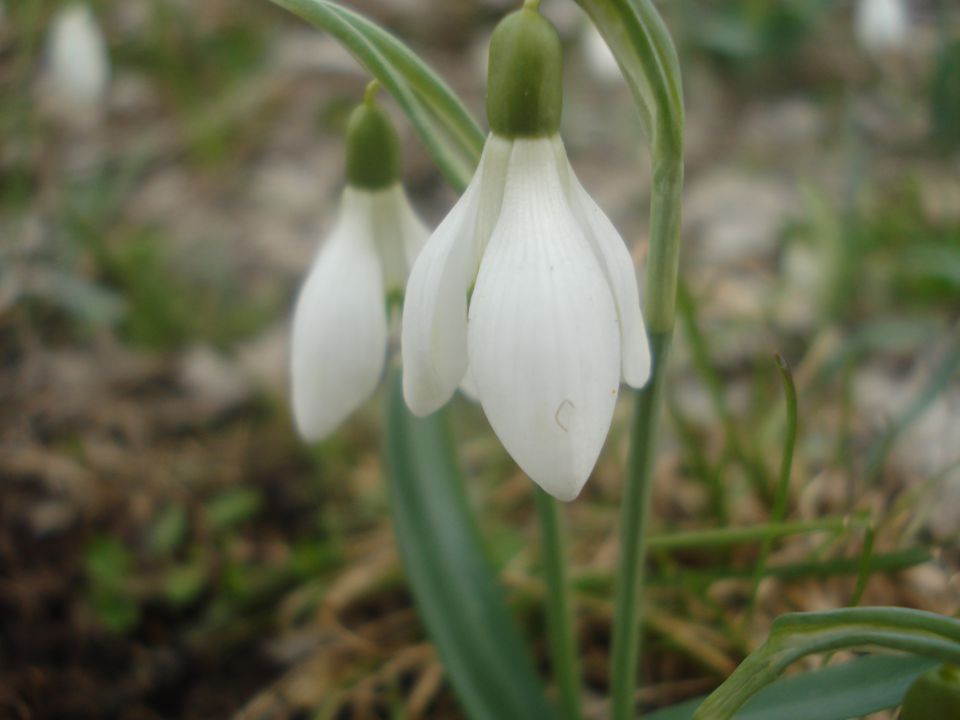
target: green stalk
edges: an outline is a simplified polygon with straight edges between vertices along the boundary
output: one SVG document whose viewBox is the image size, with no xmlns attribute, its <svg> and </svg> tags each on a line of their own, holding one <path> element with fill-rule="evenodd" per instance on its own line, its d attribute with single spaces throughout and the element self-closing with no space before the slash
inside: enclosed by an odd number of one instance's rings
<svg viewBox="0 0 960 720">
<path fill-rule="evenodd" d="M 553 670 L 559 690 L 561 710 L 564 720 L 581 720 L 581 681 L 574 627 L 571 589 L 567 575 L 565 538 L 560 503 L 537 486 L 535 496 L 542 536 L 542 562 L 546 580 L 547 621 Z"/>
<path fill-rule="evenodd" d="M 653 179 L 650 204 L 650 245 L 647 261 L 644 312 L 651 343 L 652 376 L 647 386 L 637 395 L 628 470 L 621 510 L 621 522 L 611 668 L 612 720 L 632 720 L 640 648 L 641 606 L 644 577 L 649 509 L 656 440 L 669 348 L 675 320 L 680 243 L 681 197 L 684 170 L 683 161 L 684 113 L 679 61 L 669 33 L 652 0 L 577 0 L 593 21 L 611 49 L 631 91 L 650 147 Z"/>
<path fill-rule="evenodd" d="M 660 412 L 661 398 L 665 380 L 665 364 L 671 337 L 669 332 L 651 335 L 653 375 L 649 383 L 637 396 L 627 481 L 621 505 L 620 534 L 620 552 L 618 558 L 611 673 L 612 719 L 625 720 L 635 717 L 634 698 L 640 646 L 642 596 L 644 584 L 652 474 L 655 456 L 656 434 Z"/>
</svg>

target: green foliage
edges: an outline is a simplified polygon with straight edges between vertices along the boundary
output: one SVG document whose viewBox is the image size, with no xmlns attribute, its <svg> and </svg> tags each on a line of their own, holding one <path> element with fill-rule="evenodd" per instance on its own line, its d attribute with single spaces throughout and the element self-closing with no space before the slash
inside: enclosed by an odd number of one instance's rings
<svg viewBox="0 0 960 720">
<path fill-rule="evenodd" d="M 830 4 L 827 0 L 740 0 L 713 2 L 701 0 L 686 3 L 684 20 L 689 42 L 720 59 L 736 63 L 741 67 L 768 68 L 771 63 L 780 63 L 794 55 L 811 33 Z"/>
<path fill-rule="evenodd" d="M 216 98 L 225 89 L 248 78 L 262 60 L 266 47 L 263 23 L 258 21 L 258 11 L 246 6 L 237 7 L 230 22 L 205 31 L 186 7 L 160 0 L 154 0 L 148 24 L 150 31 L 117 44 L 112 50 L 113 59 L 117 63 L 144 73 L 170 94 L 179 107 L 186 110 Z"/>
<path fill-rule="evenodd" d="M 193 341 L 205 341 L 224 346 L 251 335 L 262 327 L 274 313 L 276 300 L 252 297 L 240 287 L 238 280 L 219 269 L 228 261 L 223 257 L 192 252 L 190 264 L 185 264 L 186 257 L 174 253 L 169 240 L 156 229 L 142 227 L 131 229 L 111 238 L 90 235 L 94 257 L 105 284 L 115 288 L 124 299 L 126 310 L 120 323 L 120 329 L 128 341 L 136 345 L 159 348 L 183 345 Z M 214 277 L 204 277 L 204 270 L 213 272 Z"/>
<path fill-rule="evenodd" d="M 419 609 L 419 615 L 438 650 L 451 683 L 468 715 L 475 720 L 525 717 L 546 719 L 554 717 L 523 643 L 495 582 L 463 490 L 463 485 L 441 412 L 422 420 L 412 416 L 404 403 L 399 375 L 394 372 L 387 407 L 385 454 L 388 468 L 393 522 L 410 588 Z"/>
<path fill-rule="evenodd" d="M 960 224 L 953 220 L 933 220 L 925 213 L 918 185 L 908 180 L 883 193 L 873 193 L 856 206 L 846 209 L 839 207 L 823 193 L 808 191 L 804 217 L 790 227 L 787 233 L 789 241 L 809 243 L 815 248 L 823 277 L 823 291 L 817 298 L 822 322 L 851 321 L 879 314 L 901 315 L 907 312 L 922 312 L 960 303 Z"/>
<path fill-rule="evenodd" d="M 148 547 L 157 554 L 163 557 L 170 556 L 184 542 L 188 528 L 188 521 L 186 513 L 182 507 L 175 505 L 170 505 L 158 515 L 150 527 L 148 533 Z"/>
<path fill-rule="evenodd" d="M 139 606 L 128 585 L 130 575 L 133 565 L 133 559 L 125 546 L 116 538 L 100 537 L 93 540 L 86 549 L 85 563 L 88 580 L 87 601 L 104 627 L 115 633 L 123 633 L 133 628 L 140 619 Z"/>
<path fill-rule="evenodd" d="M 847 720 L 883 710 L 899 705 L 912 681 L 935 663 L 925 658 L 904 655 L 884 656 L 864 656 L 852 661 L 778 680 L 760 691 L 734 716 L 736 720 Z M 690 720 L 703 699 L 695 699 L 645 716 L 647 720 Z"/>
<path fill-rule="evenodd" d="M 943 665 L 924 674 L 911 685 L 904 699 L 900 720 L 951 720 L 960 716 L 960 668 L 954 665 Z"/>
<path fill-rule="evenodd" d="M 222 532 L 229 530 L 251 519 L 260 508 L 261 502 L 260 494 L 253 488 L 236 488 L 225 492 L 214 498 L 207 508 L 207 520 L 213 530 Z"/>
<path fill-rule="evenodd" d="M 193 603 L 200 595 L 207 586 L 210 578 L 210 568 L 201 555 L 189 563 L 175 566 L 166 571 L 164 582 L 164 595 L 166 600 L 175 607 L 181 607 Z"/>
<path fill-rule="evenodd" d="M 935 141 L 945 148 L 952 150 L 960 149 L 960 40 L 954 40 L 943 47 L 937 56 L 935 72 L 931 92 L 931 104 L 932 126 Z"/>
<path fill-rule="evenodd" d="M 765 643 L 750 655 L 725 682 L 698 707 L 693 720 L 729 720 L 753 696 L 776 679 L 791 664 L 808 655 L 842 649 L 871 646 L 903 651 L 944 662 L 960 662 L 960 621 L 933 613 L 901 608 L 852 608 L 820 613 L 796 613 L 784 615 L 776 620 Z"/>
</svg>

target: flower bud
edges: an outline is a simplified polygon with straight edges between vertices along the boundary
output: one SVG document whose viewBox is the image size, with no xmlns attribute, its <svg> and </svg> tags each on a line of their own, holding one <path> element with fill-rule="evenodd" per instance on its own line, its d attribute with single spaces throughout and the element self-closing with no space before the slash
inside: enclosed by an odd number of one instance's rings
<svg viewBox="0 0 960 720">
<path fill-rule="evenodd" d="M 899 720 L 944 720 L 960 718 L 960 668 L 953 665 L 945 664 L 922 675 L 911 685 L 905 697 Z"/>
<path fill-rule="evenodd" d="M 398 136 L 385 112 L 375 104 L 372 97 L 374 91 L 368 91 L 367 98 L 351 115 L 348 124 L 346 142 L 346 174 L 348 184 L 353 187 L 371 190 L 384 189 L 397 182 L 400 174 L 399 147 Z"/>
<path fill-rule="evenodd" d="M 488 122 L 493 133 L 508 139 L 546 137 L 556 134 L 559 130 L 562 107 L 562 53 L 560 39 L 553 25 L 532 7 L 527 6 L 503 19 L 496 28 L 491 39 L 488 74 L 487 107 Z"/>
</svg>

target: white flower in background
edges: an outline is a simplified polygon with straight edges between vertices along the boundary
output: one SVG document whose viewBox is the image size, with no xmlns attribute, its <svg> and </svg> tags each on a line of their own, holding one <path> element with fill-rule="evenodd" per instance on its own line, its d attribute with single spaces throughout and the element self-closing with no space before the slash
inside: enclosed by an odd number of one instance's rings
<svg viewBox="0 0 960 720">
<path fill-rule="evenodd" d="M 110 78 L 110 64 L 105 41 L 93 13 L 87 5 L 77 3 L 63 7 L 53 18 L 48 38 L 47 57 L 49 78 L 58 98 L 73 104 L 94 108 L 101 106 L 105 100 Z"/>
<path fill-rule="evenodd" d="M 910 26 L 910 19 L 906 0 L 859 0 L 855 13 L 855 33 L 860 46 L 869 52 L 881 52 L 900 49 L 906 44 Z"/>
<path fill-rule="evenodd" d="M 442 406 L 466 377 L 496 434 L 518 465 L 547 492 L 564 501 L 576 498 L 593 469 L 610 426 L 621 380 L 640 388 L 650 375 L 650 359 L 632 258 L 616 229 L 579 183 L 569 163 L 558 131 L 562 99 L 559 40 L 551 25 L 532 9 L 526 8 L 505 18 L 492 38 L 487 111 L 492 130 L 477 171 L 464 194 L 426 244 L 411 273 L 405 301 L 402 340 L 405 399 L 414 414 L 427 415 Z"/>
<path fill-rule="evenodd" d="M 416 216 L 399 181 L 398 139 L 384 112 L 373 104 L 371 90 L 366 103 L 356 110 L 349 124 L 347 140 L 347 182 L 335 228 L 318 252 L 296 302 L 293 320 L 291 355 L 291 390 L 294 418 L 299 433 L 307 442 L 323 439 L 374 393 L 384 368 L 388 337 L 388 300 L 402 294 L 411 265 L 429 233 Z"/>
</svg>

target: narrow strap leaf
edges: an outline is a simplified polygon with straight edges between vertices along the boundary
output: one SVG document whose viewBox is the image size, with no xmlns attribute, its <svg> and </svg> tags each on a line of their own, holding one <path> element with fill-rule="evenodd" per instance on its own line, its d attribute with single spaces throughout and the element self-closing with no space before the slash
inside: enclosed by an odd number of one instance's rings
<svg viewBox="0 0 960 720">
<path fill-rule="evenodd" d="M 806 655 L 856 647 L 879 647 L 906 652 L 943 662 L 960 663 L 960 620 L 924 611 L 892 607 L 851 608 L 819 613 L 795 613 L 782 616 L 775 621 L 767 641 L 743 661 L 733 674 L 697 708 L 694 720 L 726 720 L 734 717 L 740 707 L 755 694 L 775 680 L 790 665 Z"/>
<path fill-rule="evenodd" d="M 895 655 L 889 656 L 875 655 L 864 657 L 807 673 L 781 679 L 760 691 L 734 716 L 736 720 L 811 720 L 844 720 L 863 716 L 899 705 L 912 682 L 923 673 L 937 665 L 937 661 L 915 656 Z M 703 698 L 676 705 L 645 716 L 646 720 L 690 720 Z"/>
<path fill-rule="evenodd" d="M 439 653 L 451 683 L 469 717 L 475 720 L 503 720 L 507 718 L 556 718 L 555 712 L 546 701 L 543 687 L 491 571 L 467 502 L 442 411 L 424 419 L 413 417 L 404 403 L 399 373 L 393 374 L 387 406 L 385 455 L 388 467 L 392 516 L 408 581 L 422 620 Z"/>
</svg>

